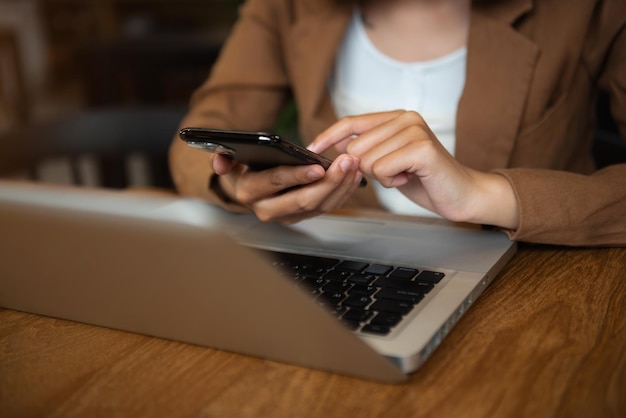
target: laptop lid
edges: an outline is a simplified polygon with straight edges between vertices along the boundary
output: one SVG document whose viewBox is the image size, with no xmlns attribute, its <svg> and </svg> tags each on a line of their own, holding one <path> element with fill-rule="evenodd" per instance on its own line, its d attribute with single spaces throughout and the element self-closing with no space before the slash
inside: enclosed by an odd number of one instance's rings
<svg viewBox="0 0 626 418">
<path fill-rule="evenodd" d="M 486 231 L 448 227 L 381 220 L 326 216 L 290 227 L 259 223 L 253 216 L 232 214 L 197 201 L 133 196 L 125 193 L 45 187 L 28 184 L 4 183 L 0 185 L 0 262 L 5 273 L 0 280 L 0 306 L 171 339 L 312 367 L 379 381 L 396 382 L 406 379 L 405 373 L 418 368 L 465 309 L 514 252 L 514 244 Z M 416 237 L 426 237 L 437 250 L 458 242 L 472 247 L 473 257 L 463 253 L 463 244 L 449 256 L 447 283 L 391 338 L 356 336 L 285 278 L 264 258 L 241 243 L 267 249 L 285 249 L 308 253 L 384 259 L 397 262 L 445 261 L 433 251 L 434 260 L 421 259 L 419 244 L 405 248 Z M 477 256 L 485 262 L 475 263 Z"/>
</svg>

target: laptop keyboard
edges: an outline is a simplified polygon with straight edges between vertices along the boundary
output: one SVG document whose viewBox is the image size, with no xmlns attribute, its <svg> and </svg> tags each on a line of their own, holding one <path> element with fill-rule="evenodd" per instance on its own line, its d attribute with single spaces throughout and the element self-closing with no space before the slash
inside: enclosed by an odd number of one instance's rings
<svg viewBox="0 0 626 418">
<path fill-rule="evenodd" d="M 442 272 L 347 260 L 307 255 L 267 251 L 263 250 L 274 262 L 274 264 L 282 270 L 300 286 L 310 292 L 320 304 L 327 308 L 351 330 L 378 335 L 387 335 L 445 276 Z"/>
</svg>

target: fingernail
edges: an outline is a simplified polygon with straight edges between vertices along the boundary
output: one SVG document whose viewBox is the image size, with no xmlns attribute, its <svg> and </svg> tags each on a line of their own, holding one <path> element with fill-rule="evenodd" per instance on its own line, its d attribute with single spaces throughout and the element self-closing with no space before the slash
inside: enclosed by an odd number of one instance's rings
<svg viewBox="0 0 626 418">
<path fill-rule="evenodd" d="M 307 172 L 307 176 L 310 180 L 315 181 L 313 180 L 318 180 L 324 176 L 324 173 L 313 169 L 314 170 L 310 170 Z"/>
<path fill-rule="evenodd" d="M 354 164 L 354 161 L 349 157 L 344 157 L 340 162 L 340 168 L 341 168 L 343 172 L 347 172 L 351 170 Z"/>
</svg>

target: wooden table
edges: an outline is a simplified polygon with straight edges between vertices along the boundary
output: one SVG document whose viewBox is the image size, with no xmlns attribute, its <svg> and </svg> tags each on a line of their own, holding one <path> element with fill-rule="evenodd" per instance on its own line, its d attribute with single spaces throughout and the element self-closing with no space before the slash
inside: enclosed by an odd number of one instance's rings
<svg viewBox="0 0 626 418">
<path fill-rule="evenodd" d="M 518 254 L 460 322 L 429 361 L 403 385 L 385 385 L 201 347 L 8 310 L 0 310 L 0 417 L 46 416 L 163 417 L 445 417 L 626 417 L 626 249 L 575 249 L 522 245 Z"/>
</svg>

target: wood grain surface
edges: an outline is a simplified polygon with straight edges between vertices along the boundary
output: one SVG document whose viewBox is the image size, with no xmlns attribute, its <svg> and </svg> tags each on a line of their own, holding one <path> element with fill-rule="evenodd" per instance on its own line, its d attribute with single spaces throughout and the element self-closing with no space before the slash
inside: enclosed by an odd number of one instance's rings
<svg viewBox="0 0 626 418">
<path fill-rule="evenodd" d="M 403 385 L 387 385 L 166 340 L 8 310 L 0 310 L 0 417 L 399 417 L 626 417 L 626 249 L 576 249 L 522 245 L 516 256 L 450 334 L 426 364 Z"/>
</svg>

